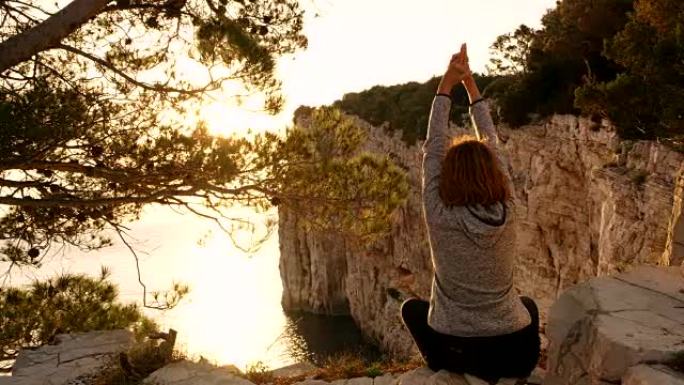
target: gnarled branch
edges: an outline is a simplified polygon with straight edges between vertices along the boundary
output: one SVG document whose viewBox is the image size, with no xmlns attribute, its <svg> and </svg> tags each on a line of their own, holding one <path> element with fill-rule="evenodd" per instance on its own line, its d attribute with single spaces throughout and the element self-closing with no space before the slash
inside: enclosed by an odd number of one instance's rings
<svg viewBox="0 0 684 385">
<path fill-rule="evenodd" d="M 0 73 L 4 72 L 12 67 L 29 59 L 37 53 L 56 47 L 63 39 L 71 34 L 82 25 L 100 13 L 111 0 L 74 0 L 65 7 L 36 26 L 24 32 L 14 36 L 0 43 Z"/>
</svg>

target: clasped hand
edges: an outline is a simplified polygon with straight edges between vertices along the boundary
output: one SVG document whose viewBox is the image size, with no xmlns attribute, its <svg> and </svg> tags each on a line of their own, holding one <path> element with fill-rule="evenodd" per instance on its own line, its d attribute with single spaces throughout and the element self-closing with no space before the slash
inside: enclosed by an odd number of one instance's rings
<svg viewBox="0 0 684 385">
<path fill-rule="evenodd" d="M 452 56 L 447 69 L 440 83 L 439 92 L 450 94 L 454 86 L 473 76 L 472 75 L 469 65 L 469 61 L 467 51 L 467 44 L 462 44 L 459 53 L 452 55 Z"/>
</svg>

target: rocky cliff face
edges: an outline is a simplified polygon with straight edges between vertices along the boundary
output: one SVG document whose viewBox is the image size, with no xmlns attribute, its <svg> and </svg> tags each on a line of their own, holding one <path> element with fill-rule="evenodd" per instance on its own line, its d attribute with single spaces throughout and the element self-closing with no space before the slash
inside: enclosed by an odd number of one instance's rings
<svg viewBox="0 0 684 385">
<path fill-rule="evenodd" d="M 557 116 L 545 122 L 515 130 L 501 129 L 501 135 L 510 159 L 522 223 L 516 255 L 519 261 L 516 277 L 518 291 L 537 299 L 544 316 L 549 307 L 565 288 L 589 278 L 627 269 L 636 264 L 680 265 L 684 253 L 684 226 L 679 226 L 684 183 L 682 176 L 684 156 L 658 143 L 619 141 L 611 127 L 571 116 Z M 420 145 L 406 146 L 398 136 L 388 135 L 385 130 L 359 121 L 370 132 L 366 150 L 389 154 L 407 170 L 413 188 L 406 205 L 396 213 L 393 229 L 385 239 L 362 250 L 331 234 L 306 233 L 298 224 L 297 216 L 284 210 L 280 212 L 281 273 L 284 288 L 283 305 L 285 309 L 327 313 L 350 313 L 365 333 L 387 351 L 401 356 L 411 353 L 412 344 L 398 317 L 400 302 L 408 296 L 428 297 L 432 272 L 419 197 Z"/>
</svg>

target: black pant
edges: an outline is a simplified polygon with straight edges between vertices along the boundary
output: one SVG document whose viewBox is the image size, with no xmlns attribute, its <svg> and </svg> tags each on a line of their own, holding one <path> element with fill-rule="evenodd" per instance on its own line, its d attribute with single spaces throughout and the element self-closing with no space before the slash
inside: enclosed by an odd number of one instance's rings
<svg viewBox="0 0 684 385">
<path fill-rule="evenodd" d="M 428 302 L 417 299 L 409 299 L 402 304 L 401 311 L 402 320 L 411 334 L 423 358 L 430 369 L 436 371 L 443 369 L 453 372 L 471 374 L 489 382 L 496 382 L 500 378 L 526 378 L 536 367 L 540 353 L 539 318 L 537 306 L 531 298 L 521 296 L 521 300 L 531 315 L 532 323 L 528 326 L 516 332 L 500 336 L 484 337 L 460 337 L 443 334 L 436 331 L 428 325 L 427 320 L 429 306 Z"/>
</svg>

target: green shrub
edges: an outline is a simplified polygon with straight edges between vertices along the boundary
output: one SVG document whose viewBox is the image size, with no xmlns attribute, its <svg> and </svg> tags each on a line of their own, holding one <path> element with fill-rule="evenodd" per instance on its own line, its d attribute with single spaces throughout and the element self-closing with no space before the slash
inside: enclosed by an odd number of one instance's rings
<svg viewBox="0 0 684 385">
<path fill-rule="evenodd" d="M 380 363 L 372 363 L 366 370 L 366 376 L 372 378 L 380 376 L 384 374 L 384 372 L 382 368 Z"/>
<path fill-rule="evenodd" d="M 57 334 L 129 328 L 144 332 L 155 328 L 154 323 L 142 315 L 140 309 L 134 304 L 121 304 L 117 302 L 118 288 L 108 280 L 109 272 L 103 268 L 101 276 L 94 278 L 83 275 L 67 274 L 41 281 L 36 281 L 25 288 L 0 288 L 0 361 L 9 362 L 15 358 L 20 349 L 38 346 L 52 341 Z"/>
</svg>

